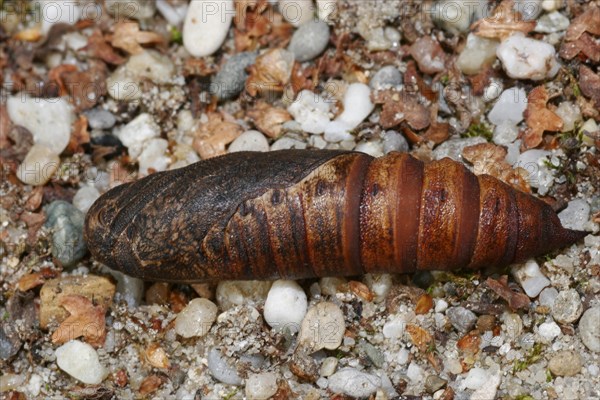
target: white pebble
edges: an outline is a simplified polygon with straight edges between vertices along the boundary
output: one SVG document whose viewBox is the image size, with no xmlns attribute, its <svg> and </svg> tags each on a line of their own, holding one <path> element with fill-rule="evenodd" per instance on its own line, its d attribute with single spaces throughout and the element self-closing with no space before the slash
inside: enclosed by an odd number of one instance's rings
<svg viewBox="0 0 600 400">
<path fill-rule="evenodd" d="M 316 0 L 318 18 L 326 22 L 330 22 L 332 15 L 336 14 L 337 8 L 337 0 Z"/>
<path fill-rule="evenodd" d="M 273 151 L 287 149 L 306 149 L 307 145 L 305 141 L 302 141 L 288 136 L 284 136 L 273 143 L 270 150 Z"/>
<path fill-rule="evenodd" d="M 319 95 L 308 90 L 303 90 L 298 95 L 296 99 L 286 110 L 293 116 L 295 120 L 301 124 L 301 129 L 307 133 L 316 134 L 320 134 L 324 132 L 326 127 L 330 121 L 329 113 L 330 111 L 330 102 Z"/>
<path fill-rule="evenodd" d="M 564 31 L 568 28 L 570 24 L 570 20 L 560 12 L 556 11 L 544 15 L 538 19 L 535 30 L 537 32 L 548 33 L 552 33 Z"/>
<path fill-rule="evenodd" d="M 220 350 L 216 348 L 212 348 L 208 353 L 207 362 L 208 368 L 212 376 L 219 381 L 226 384 L 239 386 L 243 382 L 232 362 L 225 356 L 224 356 Z"/>
<path fill-rule="evenodd" d="M 116 135 L 123 144 L 124 146 L 128 148 L 128 153 L 132 159 L 137 160 L 143 150 L 144 142 L 150 139 L 160 137 L 160 128 L 151 115 L 147 113 L 142 113 L 126 125 L 116 130 Z"/>
<path fill-rule="evenodd" d="M 60 159 L 58 155 L 44 145 L 34 144 L 29 151 L 23 161 L 19 166 L 16 172 L 16 175 L 23 183 L 36 186 L 44 185 L 45 183 L 49 181 L 60 165 Z"/>
<path fill-rule="evenodd" d="M 490 378 L 490 374 L 485 369 L 477 367 L 470 369 L 463 383 L 464 387 L 468 389 L 476 390 L 483 386 Z"/>
<path fill-rule="evenodd" d="M 523 264 L 513 267 L 512 273 L 515 278 L 521 285 L 526 294 L 531 298 L 536 298 L 544 288 L 550 285 L 550 280 L 543 275 L 539 268 L 539 266 L 535 260 L 532 259 Z"/>
<path fill-rule="evenodd" d="M 324 133 L 324 139 L 331 143 L 336 143 L 346 141 L 352 141 L 354 138 L 350 132 L 351 128 L 346 123 L 339 121 L 335 120 L 328 123 L 325 128 Z"/>
<path fill-rule="evenodd" d="M 202 57 L 210 55 L 217 51 L 221 46 L 227 36 L 236 9 L 233 0 L 197 0 L 190 2 L 182 31 L 183 43 L 186 50 L 194 57 Z"/>
<path fill-rule="evenodd" d="M 484 12 L 486 5 L 483 1 L 475 2 L 471 0 L 440 0 L 433 5 L 431 12 L 431 17 L 436 22 L 445 30 L 454 34 L 468 31 L 470 25 Z"/>
<path fill-rule="evenodd" d="M 142 80 L 149 80 L 158 84 L 163 84 L 169 82 L 174 74 L 175 68 L 173 63 L 170 58 L 154 50 L 146 50 L 141 53 L 130 56 L 127 62 L 116 69 L 106 80 L 109 95 L 116 100 L 129 101 L 140 99 L 143 93 L 141 86 Z"/>
<path fill-rule="evenodd" d="M 385 155 L 393 151 L 403 152 L 404 153 L 409 151 L 409 146 L 408 142 L 404 136 L 400 133 L 392 130 L 384 132 L 383 143 L 383 148 Z"/>
<path fill-rule="evenodd" d="M 582 342 L 588 349 L 594 352 L 600 352 L 600 306 L 596 306 L 588 309 L 582 316 L 578 326 Z"/>
<path fill-rule="evenodd" d="M 248 400 L 267 400 L 277 392 L 278 388 L 277 381 L 277 377 L 274 373 L 268 372 L 251 374 L 250 374 L 246 380 L 245 393 Z"/>
<path fill-rule="evenodd" d="M 314 352 L 324 348 L 331 350 L 338 348 L 341 344 L 345 331 L 345 325 L 344 316 L 339 306 L 331 302 L 321 302 L 310 308 L 306 314 L 302 322 L 298 341 Z"/>
<path fill-rule="evenodd" d="M 374 142 L 371 141 L 367 142 L 362 142 L 357 145 L 354 150 L 360 152 L 365 153 L 374 157 L 381 157 L 383 154 L 383 146 L 381 142 Z"/>
<path fill-rule="evenodd" d="M 265 136 L 260 132 L 256 130 L 250 130 L 243 133 L 239 136 L 229 145 L 228 152 L 231 153 L 243 151 L 252 151 L 265 152 L 269 150 L 269 144 Z"/>
<path fill-rule="evenodd" d="M 382 332 L 385 338 L 390 339 L 400 339 L 404 334 L 406 326 L 406 322 L 404 318 L 400 316 L 395 316 L 385 323 L 383 327 Z"/>
<path fill-rule="evenodd" d="M 42 24 L 41 29 L 43 34 L 47 34 L 54 25 L 60 23 L 72 25 L 76 23 L 81 17 L 82 10 L 79 4 L 70 0 L 36 0 L 32 6 L 32 11 L 40 11 L 41 15 L 34 16 L 37 22 L 41 20 Z"/>
<path fill-rule="evenodd" d="M 435 312 L 438 313 L 442 313 L 447 310 L 447 309 L 449 305 L 444 299 L 436 299 L 435 306 Z"/>
<path fill-rule="evenodd" d="M 545 322 L 541 324 L 538 328 L 538 334 L 544 339 L 545 343 L 550 343 L 553 339 L 557 337 L 561 334 L 561 330 L 559 326 L 553 321 L 548 321 L 550 322 Z"/>
<path fill-rule="evenodd" d="M 384 301 L 391 289 L 393 282 L 392 275 L 388 274 L 366 274 L 364 278 L 365 283 L 374 295 L 374 301 L 379 302 Z"/>
<path fill-rule="evenodd" d="M 371 101 L 371 90 L 368 85 L 360 83 L 352 83 L 347 89 L 343 101 L 344 110 L 342 114 L 336 118 L 336 121 L 341 122 L 347 125 L 349 129 L 354 129 L 366 118 L 370 115 L 374 108 L 374 105 Z"/>
<path fill-rule="evenodd" d="M 217 313 L 217 306 L 209 300 L 204 298 L 195 298 L 189 302 L 186 306 L 177 316 L 175 320 L 175 330 L 177 334 L 185 338 L 205 336 L 208 332 L 216 319 Z"/>
<path fill-rule="evenodd" d="M 550 287 L 543 289 L 539 296 L 539 302 L 541 306 L 545 306 L 550 308 L 553 306 L 557 296 L 558 296 L 558 292 L 555 288 L 551 287 Z"/>
<path fill-rule="evenodd" d="M 534 20 L 541 14 L 542 10 L 542 5 L 541 7 L 542 0 L 515 0 L 514 9 L 515 11 L 519 11 L 521 13 L 523 20 L 527 21 Z"/>
<path fill-rule="evenodd" d="M 543 150 L 531 149 L 520 154 L 517 161 L 513 166 L 515 168 L 519 167 L 524 169 L 529 174 L 528 181 L 531 186 L 535 188 L 549 187 L 552 183 L 554 178 L 552 173 L 543 162 L 547 156 L 551 155 L 551 152 Z M 546 193 L 541 193 L 539 194 L 543 195 Z"/>
<path fill-rule="evenodd" d="M 542 0 L 542 4 L 541 5 L 543 9 L 544 10 L 550 12 L 560 9 L 563 5 L 564 4 L 564 0 Z"/>
<path fill-rule="evenodd" d="M 332 375 L 337 367 L 338 363 L 338 359 L 335 357 L 328 357 L 324 359 L 320 369 L 320 376 L 324 377 L 328 377 Z"/>
<path fill-rule="evenodd" d="M 325 277 L 320 279 L 319 284 L 323 295 L 335 296 L 341 286 L 347 283 L 346 279 L 342 277 Z"/>
<path fill-rule="evenodd" d="M 73 197 L 73 205 L 77 208 L 85 214 L 98 197 L 100 197 L 100 192 L 93 186 L 82 186 Z"/>
<path fill-rule="evenodd" d="M 171 26 L 178 26 L 184 21 L 187 10 L 187 3 L 175 3 L 173 4 L 167 0 L 156 0 L 156 7 L 159 12 Z"/>
<path fill-rule="evenodd" d="M 554 77 L 560 68 L 560 65 L 556 58 L 556 52 L 553 46 L 545 42 L 529 38 L 520 33 L 516 33 L 503 41 L 497 49 L 497 56 L 502 62 L 503 66 L 509 77 L 516 79 L 522 79 L 541 80 Z"/>
<path fill-rule="evenodd" d="M 465 74 L 477 74 L 487 64 L 491 64 L 496 58 L 496 50 L 499 44 L 498 40 L 484 38 L 471 33 L 467 37 L 466 46 L 460 54 L 456 62 L 456 66 Z"/>
<path fill-rule="evenodd" d="M 565 101 L 560 103 L 555 112 L 563 121 L 562 132 L 566 132 L 574 130 L 577 124 L 579 124 L 582 120 L 581 110 L 578 105 L 568 101 Z"/>
<path fill-rule="evenodd" d="M 264 319 L 272 328 L 278 331 L 283 331 L 288 330 L 294 333 L 299 331 L 300 325 L 307 312 L 307 297 L 304 291 L 295 281 L 287 280 L 278 280 L 273 283 L 266 300 L 264 307 Z"/>
<path fill-rule="evenodd" d="M 500 124 L 495 127 L 493 135 L 493 143 L 500 145 L 507 145 L 514 142 L 517 138 L 519 133 L 518 127 L 510 121 L 500 123 Z"/>
<path fill-rule="evenodd" d="M 417 384 L 421 382 L 425 379 L 424 371 L 423 370 L 419 365 L 414 362 L 411 362 L 408 367 L 406 373 L 407 377 L 409 378 L 411 382 Z"/>
<path fill-rule="evenodd" d="M 368 397 L 374 393 L 381 385 L 381 379 L 377 376 L 360 371 L 353 368 L 344 368 L 332 375 L 329 379 L 328 389 L 333 392 L 355 397 Z"/>
<path fill-rule="evenodd" d="M 569 202 L 567 208 L 562 211 L 558 215 L 562 225 L 566 228 L 571 229 L 580 230 L 584 230 L 585 225 L 588 221 L 591 209 L 590 205 L 585 200 L 581 199 L 576 199 Z"/>
<path fill-rule="evenodd" d="M 499 98 L 494 105 L 488 116 L 490 122 L 495 125 L 499 125 L 503 123 L 511 123 L 515 125 L 519 124 L 523 119 L 523 114 L 527 106 L 527 94 L 523 88 L 512 87 L 503 91 Z"/>
<path fill-rule="evenodd" d="M 410 356 L 410 353 L 408 349 L 404 348 L 403 348 L 401 349 L 400 349 L 397 355 L 396 361 L 401 365 L 405 365 L 407 363 Z"/>
<path fill-rule="evenodd" d="M 267 281 L 220 281 L 216 289 L 216 300 L 221 310 L 225 311 L 233 307 L 240 305 L 252 305 L 265 302 L 271 286 L 273 282 Z"/>
<path fill-rule="evenodd" d="M 52 153 L 59 155 L 67 146 L 70 140 L 71 130 L 71 126 L 75 119 L 75 115 L 72 106 L 63 98 L 49 98 L 45 99 L 29 97 L 24 95 L 10 96 L 7 101 L 7 109 L 9 117 L 14 124 L 22 126 L 29 130 L 32 134 L 34 144 L 46 146 Z"/>
<path fill-rule="evenodd" d="M 158 138 L 153 138 L 144 142 L 142 152 L 138 158 L 139 166 L 139 171 L 141 175 L 148 175 L 151 169 L 156 172 L 165 171 L 171 162 L 171 158 L 166 155 L 168 147 L 168 142 L 166 139 Z"/>
<path fill-rule="evenodd" d="M 470 400 L 486 400 L 495 399 L 498 387 L 501 382 L 501 376 L 500 372 L 495 374 L 491 375 L 484 385 L 480 386 L 476 391 L 471 394 Z"/>
<path fill-rule="evenodd" d="M 296 27 L 298 27 L 311 20 L 315 13 L 315 5 L 313 4 L 313 0 L 279 0 L 279 6 L 278 4 L 279 11 L 286 21 Z"/>
<path fill-rule="evenodd" d="M 98 354 L 92 346 L 86 343 L 76 340 L 72 340 L 61 346 L 55 350 L 56 360 L 58 367 L 76 379 L 86 384 L 96 385 L 101 383 L 107 375 L 106 369 L 100 364 Z"/>
</svg>

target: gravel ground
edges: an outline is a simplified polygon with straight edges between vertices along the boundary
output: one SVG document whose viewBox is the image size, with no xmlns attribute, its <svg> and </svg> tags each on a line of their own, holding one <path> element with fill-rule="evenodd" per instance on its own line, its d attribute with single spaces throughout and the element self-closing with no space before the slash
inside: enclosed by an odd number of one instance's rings
<svg viewBox="0 0 600 400">
<path fill-rule="evenodd" d="M 429 0 L 414 2 L 406 0 L 222 0 L 103 0 L 0 0 L 0 163 L 2 167 L 0 230 L 0 392 L 5 399 L 41 398 L 310 399 L 600 399 L 600 2 L 591 0 Z M 102 193 L 122 183 L 233 151 L 268 151 L 291 148 L 356 150 L 378 157 L 393 151 L 407 152 L 425 162 L 451 156 L 478 174 L 489 174 L 546 201 L 558 212 L 563 226 L 590 233 L 582 242 L 520 265 L 479 271 L 373 275 L 293 281 L 225 281 L 214 284 L 171 284 L 143 281 L 112 271 L 90 257 L 82 236 L 85 213 Z"/>
</svg>

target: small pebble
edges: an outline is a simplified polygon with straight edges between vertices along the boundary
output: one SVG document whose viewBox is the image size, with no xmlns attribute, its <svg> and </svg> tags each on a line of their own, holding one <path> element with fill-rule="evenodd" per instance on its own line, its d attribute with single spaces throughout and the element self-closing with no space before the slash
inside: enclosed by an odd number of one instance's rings
<svg viewBox="0 0 600 400">
<path fill-rule="evenodd" d="M 135 19 L 140 20 L 145 20 L 153 17 L 156 11 L 156 1 L 138 0 L 106 0 L 105 3 L 107 10 L 113 15 L 123 18 Z"/>
<path fill-rule="evenodd" d="M 553 176 L 545 165 L 546 157 L 551 155 L 551 152 L 537 149 L 532 149 L 524 152 L 519 155 L 516 163 L 513 164 L 513 168 L 521 167 L 522 168 L 529 173 L 529 184 L 533 187 L 537 188 L 546 187 L 546 188 L 550 186 L 553 180 Z"/>
<path fill-rule="evenodd" d="M 185 338 L 205 336 L 209 331 L 217 316 L 217 306 L 209 300 L 204 298 L 195 298 L 189 302 L 183 310 L 176 316 L 174 328 L 177 334 Z"/>
<path fill-rule="evenodd" d="M 310 307 L 302 322 L 298 342 L 306 346 L 314 352 L 323 349 L 333 350 L 340 346 L 345 332 L 345 324 L 344 315 L 339 306 L 331 302 L 322 302 Z"/>
<path fill-rule="evenodd" d="M 243 151 L 252 151 L 265 152 L 269 151 L 269 144 L 265 136 L 260 132 L 256 130 L 250 130 L 243 133 L 239 136 L 229 145 L 228 152 L 231 153 Z"/>
<path fill-rule="evenodd" d="M 243 381 L 236 369 L 232 364 L 232 360 L 230 360 L 225 356 L 222 353 L 218 348 L 212 348 L 208 354 L 207 360 L 208 368 L 212 376 L 217 380 L 225 384 L 238 386 L 242 385 Z"/>
<path fill-rule="evenodd" d="M 512 273 L 515 278 L 521 285 L 526 294 L 531 298 L 536 298 L 544 288 L 550 285 L 550 280 L 543 275 L 539 268 L 539 266 L 535 260 L 532 259 L 523 264 L 513 267 Z"/>
<path fill-rule="evenodd" d="M 411 382 L 415 384 L 419 384 L 425 379 L 424 370 L 417 364 L 413 360 L 409 365 L 406 372 L 406 376 L 410 379 Z"/>
<path fill-rule="evenodd" d="M 320 20 L 310 20 L 299 27 L 293 34 L 288 50 L 294 53 L 296 60 L 300 62 L 309 61 L 319 56 L 325 49 L 329 42 L 329 26 L 324 22 Z"/>
<path fill-rule="evenodd" d="M 495 399 L 498 387 L 500 385 L 502 378 L 502 374 L 498 373 L 493 374 L 488 374 L 489 377 L 484 385 L 481 386 L 472 393 L 470 400 L 486 400 Z"/>
<path fill-rule="evenodd" d="M 447 317 L 453 326 L 460 332 L 467 332 L 471 330 L 475 325 L 477 321 L 476 315 L 471 311 L 463 307 L 450 307 L 446 312 Z"/>
<path fill-rule="evenodd" d="M 73 205 L 83 213 L 85 214 L 98 197 L 100 197 L 100 192 L 93 186 L 82 186 L 77 192 L 73 198 Z"/>
<path fill-rule="evenodd" d="M 395 316 L 385 323 L 383 327 L 382 332 L 385 338 L 394 340 L 396 339 L 400 339 L 404 334 L 407 322 L 402 316 Z"/>
<path fill-rule="evenodd" d="M 281 150 L 286 149 L 306 149 L 307 145 L 305 141 L 302 141 L 292 137 L 285 136 L 275 141 L 271 146 L 271 151 Z"/>
<path fill-rule="evenodd" d="M 582 121 L 582 117 L 581 110 L 578 105 L 568 101 L 562 101 L 556 109 L 555 112 L 563 121 L 562 132 L 566 132 L 573 131 Z"/>
<path fill-rule="evenodd" d="M 320 279 L 319 283 L 321 290 L 322 294 L 328 296 L 335 296 L 338 292 L 340 287 L 346 284 L 347 280 L 342 277 L 325 277 Z"/>
<path fill-rule="evenodd" d="M 447 382 L 447 380 L 443 379 L 436 375 L 430 375 L 426 378 L 425 385 L 425 389 L 428 393 L 432 394 L 438 390 L 441 389 L 446 386 Z"/>
<path fill-rule="evenodd" d="M 332 375 L 335 371 L 337 367 L 338 363 L 338 359 L 335 357 L 328 357 L 324 359 L 320 369 L 320 376 L 324 377 L 328 377 Z"/>
<path fill-rule="evenodd" d="M 164 0 L 157 0 L 156 3 L 156 7 L 159 12 L 171 26 L 179 26 L 184 21 L 187 10 L 188 3 L 172 3 L 168 1 Z"/>
<path fill-rule="evenodd" d="M 581 339 L 584 345 L 590 350 L 594 352 L 600 352 L 600 306 L 597 306 L 587 309 L 581 318 L 578 326 Z"/>
<path fill-rule="evenodd" d="M 554 303 L 552 311 L 552 316 L 558 323 L 567 324 L 575 322 L 582 314 L 583 308 L 579 294 L 575 289 L 569 289 L 560 291 Z"/>
<path fill-rule="evenodd" d="M 160 128 L 151 115 L 143 112 L 127 124 L 117 129 L 116 130 L 116 135 L 122 143 L 122 144 L 128 148 L 129 156 L 135 160 L 141 155 L 145 142 L 149 140 L 160 136 Z"/>
<path fill-rule="evenodd" d="M 470 0 L 441 0 L 435 3 L 431 11 L 431 18 L 446 31 L 453 34 L 458 34 L 469 30 L 470 25 L 486 13 L 486 3 L 482 2 L 474 2 Z"/>
<path fill-rule="evenodd" d="M 515 0 L 514 9 L 515 10 L 521 13 L 523 20 L 528 21 L 534 20 L 538 18 L 538 17 L 542 12 L 542 0 Z"/>
<path fill-rule="evenodd" d="M 106 83 L 109 95 L 116 100 L 129 101 L 140 99 L 143 94 L 141 84 L 143 80 L 149 80 L 157 84 L 169 83 L 175 71 L 175 66 L 169 57 L 154 50 L 146 50 L 138 54 L 131 55 L 126 63 L 120 66 L 107 78 Z"/>
<path fill-rule="evenodd" d="M 393 283 L 393 279 L 392 275 L 388 274 L 366 274 L 364 277 L 364 282 L 368 287 L 374 296 L 374 300 L 376 303 L 381 302 L 386 298 L 390 291 L 392 287 Z"/>
<path fill-rule="evenodd" d="M 226 39 L 235 11 L 234 0 L 224 0 L 217 2 L 210 0 L 196 0 L 189 4 L 182 31 L 183 43 L 186 50 L 194 57 L 202 57 L 211 55 L 217 51 Z"/>
<path fill-rule="evenodd" d="M 71 126 L 75 119 L 75 115 L 72 106 L 63 98 L 35 98 L 22 95 L 10 96 L 6 103 L 7 111 L 11 121 L 16 125 L 23 126 L 32 133 L 34 144 L 45 146 L 49 152 L 56 155 L 60 155 L 67 146 L 70 140 L 71 132 Z"/>
<path fill-rule="evenodd" d="M 252 305 L 264 303 L 269 292 L 272 282 L 268 281 L 220 281 L 216 289 L 216 302 L 221 310 L 226 311 L 238 305 Z"/>
<path fill-rule="evenodd" d="M 242 52 L 233 55 L 226 61 L 214 78 L 211 84 L 211 92 L 220 100 L 225 100 L 233 98 L 243 91 L 245 87 L 246 81 L 249 75 L 246 68 L 255 63 L 257 54 L 252 52 Z"/>
<path fill-rule="evenodd" d="M 104 273 L 112 275 L 117 282 L 116 291 L 121 300 L 125 301 L 129 307 L 133 308 L 139 306 L 142 302 L 144 294 L 144 289 L 145 285 L 142 279 L 132 277 L 107 267 L 102 268 Z"/>
<path fill-rule="evenodd" d="M 277 377 L 274 373 L 268 372 L 250 374 L 246 380 L 245 389 L 245 393 L 248 400 L 267 400 L 277 392 L 278 388 L 277 381 Z"/>
<path fill-rule="evenodd" d="M 549 343 L 561 334 L 561 330 L 559 326 L 553 321 L 548 321 L 550 322 L 545 322 L 541 324 L 538 328 L 538 334 L 543 338 L 545 343 Z"/>
<path fill-rule="evenodd" d="M 44 226 L 52 231 L 52 255 L 61 262 L 62 266 L 69 267 L 73 266 L 86 255 L 87 248 L 83 238 L 83 230 L 85 215 L 78 209 L 71 204 L 61 200 L 56 200 L 45 207 L 45 211 L 47 218 Z"/>
<path fill-rule="evenodd" d="M 402 84 L 403 80 L 402 74 L 397 67 L 392 65 L 388 65 L 383 67 L 376 72 L 370 80 L 369 85 L 373 90 L 380 90 L 388 88 L 393 88 Z"/>
<path fill-rule="evenodd" d="M 480 136 L 476 137 L 467 138 L 461 139 L 451 139 L 447 140 L 438 146 L 433 150 L 433 156 L 435 160 L 440 160 L 446 157 L 448 157 L 456 161 L 462 161 L 462 152 L 466 147 L 482 143 L 487 143 L 486 139 Z"/>
<path fill-rule="evenodd" d="M 340 116 L 336 118 L 336 121 L 345 124 L 349 130 L 356 128 L 362 121 L 370 115 L 374 108 L 374 105 L 371 101 L 371 91 L 368 85 L 360 83 L 354 83 L 349 85 L 344 96 L 343 104 L 344 106 L 344 111 Z"/>
<path fill-rule="evenodd" d="M 466 45 L 456 61 L 456 65 L 464 74 L 471 75 L 479 73 L 485 65 L 493 63 L 496 58 L 496 50 L 499 44 L 498 40 L 484 38 L 474 34 L 470 33 L 467 37 Z"/>
<path fill-rule="evenodd" d="M 552 374 L 556 376 L 573 376 L 581 372 L 582 365 L 582 361 L 580 356 L 577 352 L 571 351 L 561 351 L 553 355 L 548 364 L 548 367 Z"/>
<path fill-rule="evenodd" d="M 272 328 L 278 331 L 283 331 L 288 330 L 293 333 L 298 332 L 301 324 L 307 312 L 308 303 L 306 295 L 304 291 L 295 281 L 289 280 L 278 280 L 273 283 L 266 300 L 264 307 L 264 319 Z"/>
<path fill-rule="evenodd" d="M 546 306 L 544 307 L 552 308 L 556 299 L 557 295 L 558 297 L 558 292 L 555 288 L 551 287 L 547 287 L 539 294 L 539 298 L 538 299 L 541 306 Z"/>
<path fill-rule="evenodd" d="M 343 394 L 355 397 L 370 397 L 381 385 L 381 379 L 377 376 L 360 371 L 353 368 L 344 368 L 329 377 L 329 382 L 328 389 L 334 393 Z"/>
<path fill-rule="evenodd" d="M 517 138 L 519 133 L 519 128 L 511 121 L 501 123 L 495 127 L 493 135 L 493 143 L 500 145 L 507 145 L 514 142 Z"/>
<path fill-rule="evenodd" d="M 100 129 L 100 130 L 112 128 L 116 122 L 116 118 L 112 113 L 101 108 L 94 108 L 85 112 L 85 116 L 87 117 L 88 121 L 88 125 L 93 129 Z"/>
<path fill-rule="evenodd" d="M 317 12 L 319 19 L 320 19 L 326 22 L 330 22 L 332 15 L 336 14 L 337 8 L 337 0 L 316 0 L 317 8 Z"/>
<path fill-rule="evenodd" d="M 347 124 L 336 120 L 334 120 L 327 124 L 325 128 L 324 135 L 324 139 L 330 143 L 347 142 L 353 141 L 354 137 L 350 132 L 351 130 Z"/>
<path fill-rule="evenodd" d="M 537 32 L 548 33 L 552 33 L 564 31 L 568 28 L 570 24 L 570 20 L 560 12 L 556 11 L 544 15 L 537 20 L 537 24 L 535 30 Z"/>
<path fill-rule="evenodd" d="M 326 127 L 330 121 L 329 113 L 330 111 L 330 102 L 317 94 L 307 90 L 303 90 L 298 95 L 295 101 L 288 107 L 287 111 L 293 116 L 295 120 L 301 124 L 301 129 L 307 133 L 316 134 L 320 134 L 324 132 Z"/>
<path fill-rule="evenodd" d="M 356 347 L 359 352 L 364 352 L 373 365 L 377 368 L 382 368 L 384 363 L 384 356 L 382 352 L 378 348 L 374 346 L 370 343 L 362 339 Z"/>
<path fill-rule="evenodd" d="M 404 136 L 398 132 L 394 131 L 385 131 L 383 138 L 383 146 L 384 154 L 387 154 L 393 151 L 404 153 L 408 152 L 410 149 L 408 142 Z"/>
<path fill-rule="evenodd" d="M 476 390 L 483 386 L 489 380 L 490 376 L 489 372 L 484 368 L 474 368 L 470 369 L 463 383 L 464 386 L 468 389 Z"/>
<path fill-rule="evenodd" d="M 423 73 L 433 75 L 445 70 L 446 56 L 438 41 L 433 39 L 426 34 L 415 41 L 410 48 L 410 53 L 417 63 L 419 68 Z"/>
<path fill-rule="evenodd" d="M 563 227 L 576 230 L 585 230 L 585 226 L 589 219 L 590 211 L 591 209 L 589 204 L 583 199 L 570 200 L 567 207 L 558 214 L 560 220 Z"/>
<path fill-rule="evenodd" d="M 497 50 L 497 56 L 501 61 L 508 76 L 514 79 L 522 79 L 541 80 L 554 77 L 560 69 L 560 65 L 556 58 L 556 52 L 553 46 L 545 42 L 525 37 L 522 33 L 515 33 L 500 44 Z"/>
<path fill-rule="evenodd" d="M 171 162 L 171 158 L 166 155 L 168 147 L 168 142 L 166 139 L 158 138 L 153 138 L 146 140 L 143 144 L 143 149 L 137 160 L 139 165 L 139 173 L 144 176 L 150 174 L 152 171 L 155 172 L 165 171 Z"/>
<path fill-rule="evenodd" d="M 98 385 L 103 381 L 107 374 L 106 369 L 100 364 L 98 354 L 94 348 L 88 344 L 77 340 L 72 340 L 61 346 L 55 350 L 56 360 L 58 367 L 74 378 L 86 384 L 93 385 Z"/>
<path fill-rule="evenodd" d="M 31 148 L 22 162 L 17 169 L 16 175 L 20 181 L 26 184 L 37 186 L 43 185 L 49 181 L 60 166 L 60 159 L 57 153 L 55 153 L 45 145 L 34 144 Z"/>
<path fill-rule="evenodd" d="M 437 313 L 441 313 L 447 310 L 448 306 L 449 306 L 447 302 L 443 299 L 436 299 L 435 306 L 435 312 Z"/>
<path fill-rule="evenodd" d="M 53 26 L 60 23 L 64 24 L 73 25 L 81 18 L 82 10 L 82 6 L 69 0 L 38 0 L 37 4 L 35 3 L 32 4 L 32 12 L 37 11 L 36 15 L 32 15 L 36 21 L 42 21 L 41 28 L 42 33 L 47 34 Z M 41 15 L 37 14 L 41 11 Z"/>
<path fill-rule="evenodd" d="M 512 125 L 518 125 L 523 119 L 523 114 L 527 107 L 527 94 L 523 88 L 512 87 L 503 91 L 499 98 L 494 105 L 488 115 L 488 118 L 491 123 L 495 125 L 499 125 L 509 123 Z"/>
<path fill-rule="evenodd" d="M 278 7 L 279 11 L 286 21 L 296 27 L 299 27 L 312 20 L 315 13 L 315 6 L 312 0 L 279 0 Z"/>
<path fill-rule="evenodd" d="M 373 157 L 379 157 L 383 156 L 383 147 L 380 141 L 375 142 L 371 141 L 366 142 L 361 142 L 355 147 L 354 151 L 360 152 L 371 155 Z"/>
</svg>

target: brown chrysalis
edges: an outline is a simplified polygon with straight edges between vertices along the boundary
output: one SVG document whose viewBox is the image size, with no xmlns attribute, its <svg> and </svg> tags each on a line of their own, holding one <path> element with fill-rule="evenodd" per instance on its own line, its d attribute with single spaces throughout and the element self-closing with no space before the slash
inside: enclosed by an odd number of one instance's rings
<svg viewBox="0 0 600 400">
<path fill-rule="evenodd" d="M 100 197 L 90 209 L 86 218 L 85 239 L 92 254 L 96 259 L 112 268 L 142 279 L 178 282 L 200 282 L 230 279 L 255 279 L 300 278 L 371 273 L 407 273 L 419 270 L 437 270 L 507 265 L 569 245 L 583 237 L 586 233 L 563 228 L 551 207 L 533 196 L 518 191 L 488 175 L 476 176 L 460 163 L 447 159 L 425 164 L 406 154 L 395 153 L 379 158 L 356 152 L 332 151 L 285 150 L 265 153 L 241 152 L 202 161 L 181 169 L 153 174 L 136 182 L 120 185 Z"/>
</svg>

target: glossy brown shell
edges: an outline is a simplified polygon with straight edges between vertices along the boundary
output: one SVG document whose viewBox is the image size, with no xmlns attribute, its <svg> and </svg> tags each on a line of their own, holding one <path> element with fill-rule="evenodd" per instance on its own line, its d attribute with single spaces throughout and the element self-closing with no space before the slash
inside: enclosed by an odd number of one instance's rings
<svg viewBox="0 0 600 400">
<path fill-rule="evenodd" d="M 395 153 L 376 159 L 363 153 L 334 151 L 285 150 L 265 153 L 235 153 L 200 162 L 181 169 L 157 173 L 136 182 L 121 185 L 104 194 L 90 209 L 86 217 L 85 237 L 88 247 L 96 259 L 112 268 L 143 279 L 179 282 L 199 282 L 229 279 L 254 279 L 299 278 L 362 274 L 371 272 L 406 273 L 421 270 L 474 268 L 518 262 L 573 243 L 584 236 L 583 232 L 564 229 L 554 211 L 539 199 L 515 190 L 488 175 L 475 176 L 460 163 L 447 159 L 425 164 L 405 154 Z"/>
</svg>

